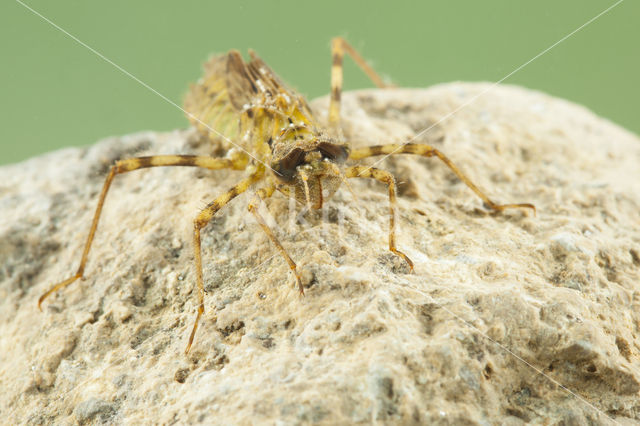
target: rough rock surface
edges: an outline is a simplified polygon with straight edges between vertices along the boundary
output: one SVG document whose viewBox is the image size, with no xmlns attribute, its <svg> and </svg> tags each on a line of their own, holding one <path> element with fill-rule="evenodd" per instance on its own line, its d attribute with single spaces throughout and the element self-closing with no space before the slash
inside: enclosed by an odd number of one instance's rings
<svg viewBox="0 0 640 426">
<path fill-rule="evenodd" d="M 435 144 L 497 202 L 534 202 L 538 215 L 518 209 L 495 215 L 438 160 L 399 155 L 377 165 L 394 172 L 400 182 L 398 245 L 416 264 L 415 274 L 387 250 L 387 189 L 373 181 L 351 181 L 357 199 L 344 187 L 321 211 L 296 219 L 283 195 L 267 201 L 277 235 L 301 268 L 307 296 L 299 298 L 286 264 L 247 212 L 248 193 L 224 208 L 202 234 L 207 309 L 190 355 L 183 353 L 195 314 L 192 221 L 200 207 L 236 182 L 243 172 L 168 168 L 148 169 L 117 177 L 109 194 L 84 279 L 46 300 L 42 314 L 35 303 L 47 287 L 75 273 L 100 188 L 110 164 L 117 158 L 164 153 L 220 154 L 219 147 L 203 144 L 192 131 L 138 134 L 109 139 L 84 149 L 66 149 L 0 169 L 0 421 L 33 424 L 165 423 L 278 424 L 322 423 L 439 424 L 634 424 L 640 420 L 640 139 L 575 104 L 516 87 L 475 84 L 454 83 L 423 90 L 362 91 L 344 94 L 345 134 L 357 145 L 404 141 L 423 128 L 434 126 L 416 141 Z M 437 120 L 483 94 L 439 124 Z M 312 104 L 321 111 L 328 102 L 323 98 Z"/>
</svg>

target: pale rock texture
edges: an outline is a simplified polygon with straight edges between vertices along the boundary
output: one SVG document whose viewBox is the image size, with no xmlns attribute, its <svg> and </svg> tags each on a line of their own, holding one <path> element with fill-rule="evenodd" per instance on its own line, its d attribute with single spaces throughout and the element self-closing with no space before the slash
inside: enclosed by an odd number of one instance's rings
<svg viewBox="0 0 640 426">
<path fill-rule="evenodd" d="M 32 424 L 194 424 L 546 424 L 637 424 L 640 420 L 640 139 L 577 105 L 517 87 L 456 83 L 419 90 L 360 91 L 344 94 L 344 133 L 357 146 L 406 141 L 419 130 L 431 127 L 415 141 L 430 143 L 445 153 L 497 202 L 534 202 L 538 216 L 521 209 L 494 214 L 438 160 L 401 155 L 376 165 L 393 172 L 400 183 L 398 245 L 417 264 L 414 273 L 387 249 L 387 190 L 375 181 L 351 180 L 355 196 L 344 187 L 319 211 L 296 218 L 285 198 L 278 193 L 261 208 L 302 272 L 307 295 L 299 298 L 287 265 L 245 209 L 253 194 L 244 194 L 223 209 L 202 235 L 207 308 L 190 355 L 183 354 L 196 312 L 191 223 L 198 210 L 241 178 L 243 172 L 169 168 L 146 169 L 115 177 L 85 273 L 87 277 L 48 299 L 39 313 L 36 300 L 49 286 L 75 273 L 103 179 L 112 161 L 129 156 L 176 153 L 224 155 L 219 146 L 204 143 L 190 130 L 163 134 L 143 133 L 105 140 L 88 148 L 59 151 L 0 169 L 0 423 Z M 312 103 L 322 119 L 328 100 Z"/>
</svg>

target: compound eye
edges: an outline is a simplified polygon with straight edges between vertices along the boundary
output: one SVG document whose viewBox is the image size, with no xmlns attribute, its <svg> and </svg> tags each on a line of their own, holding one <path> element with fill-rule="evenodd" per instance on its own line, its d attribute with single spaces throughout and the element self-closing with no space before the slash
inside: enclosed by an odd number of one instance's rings
<svg viewBox="0 0 640 426">
<path fill-rule="evenodd" d="M 287 182 L 291 181 L 294 179 L 296 172 L 296 168 L 304 161 L 304 157 L 305 153 L 301 148 L 295 148 L 288 153 L 285 157 L 280 160 L 273 163 L 272 167 L 276 172 L 277 177 L 281 180 Z"/>
<path fill-rule="evenodd" d="M 317 147 L 325 159 L 326 158 L 332 160 L 343 161 L 347 158 L 348 154 L 344 146 L 340 145 L 333 144 L 328 142 L 320 142 Z"/>
</svg>

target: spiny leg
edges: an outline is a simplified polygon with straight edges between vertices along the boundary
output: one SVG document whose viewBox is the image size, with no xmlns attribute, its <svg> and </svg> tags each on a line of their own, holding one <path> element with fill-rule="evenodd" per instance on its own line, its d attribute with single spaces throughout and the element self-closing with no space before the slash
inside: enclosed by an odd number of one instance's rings
<svg viewBox="0 0 640 426">
<path fill-rule="evenodd" d="M 86 241 L 81 259 L 80 264 L 75 274 L 69 278 L 53 286 L 38 299 L 38 308 L 42 311 L 41 304 L 46 298 L 53 293 L 69 285 L 83 276 L 88 256 L 95 234 L 108 190 L 114 177 L 118 174 L 124 173 L 144 168 L 167 166 L 186 166 L 199 167 L 214 170 L 228 168 L 241 170 L 245 168 L 246 161 L 240 158 L 231 159 L 184 155 L 157 155 L 159 156 L 140 157 L 121 160 L 117 161 L 111 168 L 105 180 L 94 215 L 89 234 Z"/>
<path fill-rule="evenodd" d="M 390 251 L 404 259 L 410 267 L 412 272 L 414 268 L 414 264 L 405 254 L 397 249 L 395 243 L 396 209 L 396 185 L 395 180 L 392 174 L 386 171 L 366 166 L 360 165 L 358 166 L 353 166 L 346 169 L 345 174 L 346 178 L 372 178 L 387 185 L 389 191 L 390 213 L 389 246 Z"/>
<path fill-rule="evenodd" d="M 434 156 L 438 158 L 463 182 L 482 199 L 487 206 L 495 211 L 502 211 L 509 208 L 528 208 L 532 209 L 535 216 L 536 210 L 535 205 L 528 203 L 504 204 L 498 204 L 489 199 L 487 195 L 478 188 L 454 163 L 441 152 L 432 146 L 425 144 L 389 144 L 360 148 L 352 150 L 349 157 L 350 160 L 359 160 L 366 157 L 381 155 L 388 155 L 405 153 L 406 154 L 412 154 L 430 157 Z"/>
<path fill-rule="evenodd" d="M 264 219 L 257 210 L 257 205 L 260 200 L 264 201 L 272 195 L 275 189 L 275 185 L 271 184 L 268 186 L 258 190 L 256 196 L 249 205 L 248 209 L 255 217 L 258 223 L 286 260 L 290 268 L 293 272 L 295 276 L 300 294 L 304 296 L 304 290 L 302 284 L 301 278 L 297 270 L 295 262 L 293 261 L 268 225 L 266 223 Z"/>
<path fill-rule="evenodd" d="M 212 202 L 205 207 L 198 215 L 194 221 L 194 248 L 198 295 L 198 311 L 188 343 L 185 352 L 186 355 L 191 348 L 200 319 L 204 312 L 204 290 L 202 264 L 200 231 L 208 224 L 215 214 L 221 208 L 234 198 L 244 192 L 254 183 L 260 180 L 264 174 L 264 167 L 260 167 L 256 172 L 238 183 L 225 193 L 219 196 Z"/>
<path fill-rule="evenodd" d="M 362 69 L 377 87 L 381 88 L 390 87 L 382 79 L 355 49 L 342 37 L 337 37 L 332 40 L 332 59 L 331 82 L 331 92 L 329 110 L 329 125 L 334 129 L 338 129 L 340 124 L 340 114 L 341 94 L 343 82 L 343 57 L 345 52 L 349 54 L 357 65 Z"/>
</svg>

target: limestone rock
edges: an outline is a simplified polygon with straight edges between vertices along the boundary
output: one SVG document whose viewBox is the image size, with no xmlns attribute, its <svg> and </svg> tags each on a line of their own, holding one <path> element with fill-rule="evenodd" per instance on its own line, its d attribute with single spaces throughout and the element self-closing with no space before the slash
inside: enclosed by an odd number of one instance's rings
<svg viewBox="0 0 640 426">
<path fill-rule="evenodd" d="M 108 423 L 329 424 L 363 423 L 404 424 L 631 424 L 640 420 L 640 139 L 575 104 L 516 87 L 455 83 L 424 89 L 347 92 L 344 97 L 344 133 L 357 146 L 406 141 L 425 128 L 414 142 L 430 143 L 446 154 L 497 202 L 532 202 L 538 215 L 516 209 L 495 215 L 437 159 L 398 155 L 375 165 L 393 172 L 400 183 L 398 245 L 417 265 L 411 275 L 401 260 L 387 251 L 387 190 L 377 182 L 351 181 L 357 199 L 343 187 L 321 211 L 297 217 L 288 200 L 277 194 L 261 208 L 303 274 L 306 296 L 299 298 L 287 265 L 245 209 L 252 194 L 241 195 L 205 228 L 202 239 L 207 308 L 190 355 L 183 354 L 195 314 L 192 221 L 199 209 L 240 179 L 243 172 L 168 168 L 147 169 L 115 177 L 83 279 L 49 298 L 39 313 L 36 300 L 51 285 L 75 273 L 103 179 L 113 160 L 136 155 L 183 153 L 219 156 L 221 148 L 201 142 L 192 131 L 143 133 L 105 140 L 89 148 L 58 151 L 0 169 L 0 411 L 4 422 L 36 424 Z M 313 102 L 321 117 L 328 100 Z"/>
</svg>

